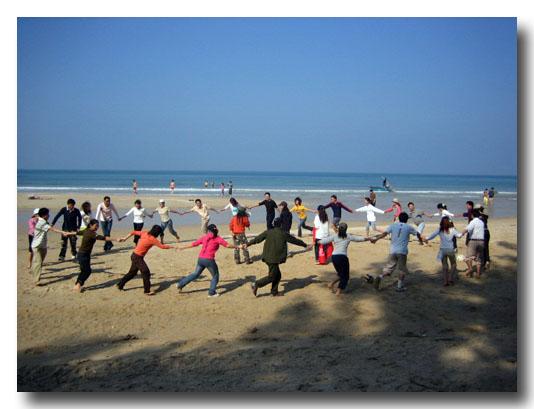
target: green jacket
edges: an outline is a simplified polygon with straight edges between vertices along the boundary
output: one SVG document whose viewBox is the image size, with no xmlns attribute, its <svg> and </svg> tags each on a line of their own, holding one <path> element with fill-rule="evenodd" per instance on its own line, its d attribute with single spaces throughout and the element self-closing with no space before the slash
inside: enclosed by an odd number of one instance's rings
<svg viewBox="0 0 534 409">
<path fill-rule="evenodd" d="M 277 227 L 266 231 L 265 231 L 247 243 L 248 246 L 260 243 L 265 240 L 262 256 L 262 261 L 271 264 L 280 264 L 285 262 L 287 258 L 287 242 L 303 247 L 307 247 L 306 243 L 281 230 L 281 228 Z"/>
</svg>

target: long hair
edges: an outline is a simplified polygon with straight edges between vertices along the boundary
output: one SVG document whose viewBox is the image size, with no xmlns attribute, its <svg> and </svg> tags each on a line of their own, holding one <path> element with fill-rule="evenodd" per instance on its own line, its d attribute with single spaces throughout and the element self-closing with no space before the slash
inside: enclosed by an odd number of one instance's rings
<svg viewBox="0 0 534 409">
<path fill-rule="evenodd" d="M 230 204 L 235 207 L 239 206 L 238 205 L 238 203 L 236 199 L 232 197 L 229 200 Z"/>
<path fill-rule="evenodd" d="M 324 207 L 325 206 L 320 205 L 317 209 L 318 211 L 318 215 L 321 222 L 321 223 L 325 223 L 328 222 L 328 216 Z"/>
<path fill-rule="evenodd" d="M 154 225 L 150 230 L 148 233 L 150 235 L 157 238 L 158 237 L 163 233 L 163 230 L 160 225 Z"/>
<path fill-rule="evenodd" d="M 347 231 L 348 227 L 346 223 L 339 223 L 339 225 L 337 227 L 338 233 L 338 237 L 342 239 L 348 238 L 347 237 Z"/>
<path fill-rule="evenodd" d="M 294 203 L 298 205 L 299 207 L 302 203 L 302 199 L 300 197 L 296 197 L 294 200 Z"/>
<path fill-rule="evenodd" d="M 91 212 L 91 206 L 90 202 L 86 202 L 88 201 L 84 202 L 83 202 L 81 206 L 83 212 L 87 215 L 89 215 Z"/>
<path fill-rule="evenodd" d="M 282 209 L 280 213 L 289 213 L 289 211 L 287 203 L 288 202 L 282 201 L 278 204 L 282 207 Z"/>
<path fill-rule="evenodd" d="M 214 237 L 217 237 L 218 235 L 218 229 L 216 225 L 212 224 L 210 224 L 207 228 L 208 231 L 212 233 Z"/>
<path fill-rule="evenodd" d="M 442 218 L 441 217 L 440 226 L 440 231 L 442 232 L 446 232 L 448 233 L 451 226 L 450 219 L 446 216 Z"/>
</svg>

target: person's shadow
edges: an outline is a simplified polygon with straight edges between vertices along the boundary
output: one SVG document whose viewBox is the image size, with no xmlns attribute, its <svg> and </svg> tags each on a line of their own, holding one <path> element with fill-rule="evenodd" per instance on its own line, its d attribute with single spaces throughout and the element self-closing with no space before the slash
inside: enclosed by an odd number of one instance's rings
<svg viewBox="0 0 534 409">
<path fill-rule="evenodd" d="M 288 280 L 283 284 L 284 288 L 284 294 L 295 290 L 304 288 L 314 283 L 317 283 L 322 281 L 316 280 L 317 276 L 317 275 L 313 274 L 315 275 L 310 275 L 306 277 L 300 278 L 294 278 L 290 280 Z"/>
</svg>

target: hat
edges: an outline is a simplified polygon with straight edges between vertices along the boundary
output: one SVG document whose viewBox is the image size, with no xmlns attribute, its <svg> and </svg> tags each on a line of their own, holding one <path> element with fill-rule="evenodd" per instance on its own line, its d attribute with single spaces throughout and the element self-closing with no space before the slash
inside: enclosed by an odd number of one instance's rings
<svg viewBox="0 0 534 409">
<path fill-rule="evenodd" d="M 160 199 L 159 202 L 160 203 L 165 203 L 165 200 L 164 199 Z"/>
<path fill-rule="evenodd" d="M 392 202 L 396 203 L 400 205 L 400 203 L 398 199 L 397 198 L 393 198 Z"/>
<path fill-rule="evenodd" d="M 40 209 L 39 208 L 35 208 L 33 212 L 33 215 L 37 215 Z"/>
</svg>

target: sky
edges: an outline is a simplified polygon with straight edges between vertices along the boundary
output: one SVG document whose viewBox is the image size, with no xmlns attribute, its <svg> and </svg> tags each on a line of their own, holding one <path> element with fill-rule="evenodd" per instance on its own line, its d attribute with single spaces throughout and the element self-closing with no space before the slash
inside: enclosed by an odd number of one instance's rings
<svg viewBox="0 0 534 409">
<path fill-rule="evenodd" d="M 517 60 L 516 18 L 409 19 L 401 18 L 241 19 L 19 18 L 18 23 L 18 169 L 96 169 L 354 172 L 492 175 L 515 175 L 517 166 Z"/>
</svg>

